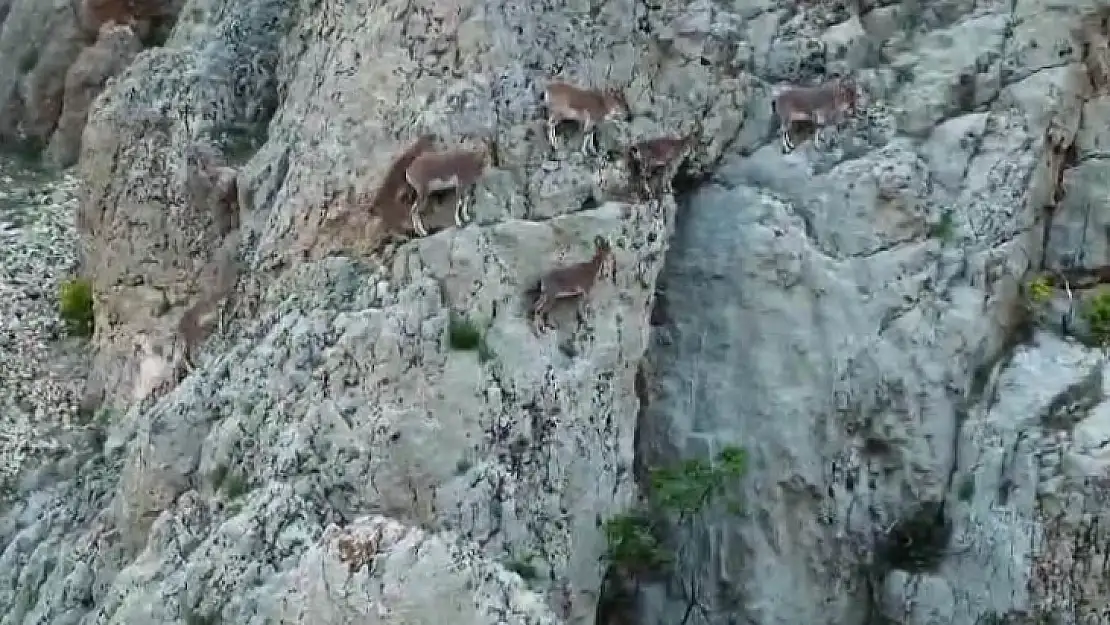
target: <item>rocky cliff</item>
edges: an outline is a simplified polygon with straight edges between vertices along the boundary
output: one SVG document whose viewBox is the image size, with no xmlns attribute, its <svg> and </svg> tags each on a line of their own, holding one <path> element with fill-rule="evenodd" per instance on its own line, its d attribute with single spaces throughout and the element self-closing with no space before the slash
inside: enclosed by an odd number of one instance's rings
<svg viewBox="0 0 1110 625">
<path fill-rule="evenodd" d="M 1110 80 L 1110 6 L 1087 2 L 746 0 L 739 2 L 369 2 L 362 0 L 188 0 L 163 44 L 138 52 L 136 25 L 99 24 L 97 34 L 122 72 L 99 94 L 74 87 L 74 101 L 91 103 L 80 145 L 79 271 L 94 284 L 96 323 L 83 416 L 56 434 L 63 450 L 25 460 L 0 521 L 0 624 L 263 623 L 899 624 L 1110 623 L 1106 556 L 1110 428 L 1103 350 L 1110 336 L 1103 140 Z M 448 200 L 428 215 L 429 237 L 407 237 L 380 207 L 393 162 L 425 134 L 441 149 L 490 140 L 489 166 L 473 190 L 474 222 L 456 228 Z M 787 85 L 811 85 L 833 75 L 851 76 L 861 91 L 857 114 L 821 140 L 782 151 L 772 101 Z M 543 88 L 549 78 L 622 91 L 632 121 L 600 124 L 596 154 L 584 154 L 571 127 L 557 148 L 545 141 Z M 597 236 L 611 243 L 613 261 L 580 306 L 559 307 L 548 333 L 533 333 L 528 293 L 551 268 L 589 259 Z M 622 147 L 646 138 L 693 135 L 691 153 L 657 198 L 642 197 Z M 3 23 L 0 58 L 31 20 L 16 0 Z M 19 99 L 23 133 L 44 109 Z M 724 474 L 715 462 L 742 452 L 743 470 Z M 12 90 L 14 72 L 0 64 L 0 93 Z"/>
<path fill-rule="evenodd" d="M 0 0 L 0 147 L 16 148 L 22 153 L 58 166 L 66 167 L 75 163 L 79 154 L 81 135 L 92 101 L 134 58 L 142 48 L 160 46 L 172 28 L 183 2 L 176 0 Z"/>
</svg>

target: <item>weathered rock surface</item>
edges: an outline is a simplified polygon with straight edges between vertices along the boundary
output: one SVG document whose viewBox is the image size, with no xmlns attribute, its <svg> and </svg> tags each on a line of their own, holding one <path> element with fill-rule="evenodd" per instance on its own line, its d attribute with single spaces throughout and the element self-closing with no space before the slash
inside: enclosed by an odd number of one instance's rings
<svg viewBox="0 0 1110 625">
<path fill-rule="evenodd" d="M 134 60 L 136 45 L 160 45 L 171 29 L 184 0 L 58 0 L 54 2 L 35 0 L 4 0 L 0 7 L 0 147 L 17 147 L 27 155 L 45 156 L 51 164 L 65 168 L 76 163 L 83 124 L 89 105 L 107 81 Z M 124 25 L 132 32 L 130 39 L 117 28 Z M 101 34 L 102 27 L 108 27 L 107 34 Z"/>
<path fill-rule="evenodd" d="M 31 468 L 65 454 L 65 431 L 78 425 L 78 403 L 84 371 L 82 358 L 67 357 L 73 345 L 59 341 L 64 335 L 64 326 L 56 313 L 55 296 L 61 282 L 76 265 L 76 234 L 74 225 L 77 179 L 71 175 L 54 181 L 39 171 L 31 171 L 9 158 L 0 158 L 0 441 L 0 501 L 9 504 L 18 487 L 19 477 Z"/>
<path fill-rule="evenodd" d="M 80 148 L 82 268 L 96 283 L 98 313 L 90 393 L 102 397 L 104 420 L 70 442 L 72 453 L 24 477 L 22 495 L 0 520 L 0 623 L 593 623 L 600 604 L 608 622 L 657 624 L 796 623 L 1108 623 L 1105 567 L 1109 422 L 1103 354 L 1072 338 L 1093 288 L 1058 289 L 1043 303 L 1023 288 L 1031 271 L 1110 264 L 1099 224 L 1102 105 L 1110 84 L 1109 8 L 1039 1 L 892 3 L 858 15 L 835 2 L 544 4 L 214 0 L 190 3 L 166 47 L 143 52 L 92 106 Z M 741 513 L 715 504 L 666 538 L 676 557 L 672 570 L 642 580 L 620 611 L 602 593 L 606 541 L 601 525 L 632 507 L 646 468 L 712 455 L 730 445 L 748 450 L 749 474 L 732 488 L 745 502 Z M 554 72 L 579 82 L 622 86 L 636 115 L 630 126 L 603 125 L 602 153 L 636 139 L 698 130 L 703 134 L 673 197 L 631 202 L 621 164 L 545 144 L 539 90 Z M 383 247 L 379 220 L 339 198 L 371 194 L 397 152 L 428 131 L 445 147 L 486 135 L 496 138 L 496 161 L 475 189 L 476 224 L 454 228 L 448 207 L 427 220 L 440 229 L 424 239 Z M 786 156 L 778 148 L 770 102 L 775 87 L 851 71 L 865 91 L 866 108 L 821 151 L 808 141 Z M 551 266 L 587 258 L 596 235 L 610 238 L 616 258 L 583 309 L 557 311 L 552 335 L 533 336 L 524 294 Z M 181 365 L 181 319 L 210 301 L 219 320 L 189 369 Z M 482 340 L 469 351 L 452 338 L 460 318 L 477 327 Z"/>
<path fill-rule="evenodd" d="M 677 623 L 695 605 L 690 622 L 726 623 L 737 614 L 757 623 L 868 623 L 878 615 L 896 624 L 1039 622 L 1049 614 L 1068 623 L 1107 623 L 1102 520 L 1107 513 L 1105 430 L 1097 416 L 1104 405 L 1101 354 L 1042 333 L 1015 352 L 1014 344 L 1029 340 L 1029 299 L 1020 292 L 1026 271 L 1040 268 L 1042 250 L 1051 269 L 1078 252 L 1081 264 L 1108 262 L 1082 245 L 1104 246 L 1097 221 L 1066 205 L 1091 206 L 1085 186 L 1067 180 L 1099 162 L 1077 164 L 1074 148 L 1096 140 L 1082 129 L 1101 125 L 1091 103 L 1107 84 L 1090 82 L 1092 56 L 1083 57 L 1082 8 L 1022 2 L 1012 5 L 955 3 L 914 15 L 911 2 L 874 9 L 864 26 L 912 20 L 916 34 L 888 40 L 878 67 L 860 72 L 870 88 L 872 114 L 890 110 L 897 123 L 871 118 L 868 133 L 849 134 L 832 155 L 781 156 L 773 144 L 732 160 L 686 202 L 661 281 L 664 322 L 649 356 L 652 401 L 641 424 L 641 461 L 650 465 L 676 457 L 705 457 L 725 445 L 745 445 L 754 469 L 744 488 L 747 509 L 742 522 L 721 510 L 680 537 L 687 554 L 670 584 L 641 594 L 641 623 Z M 851 59 L 868 38 L 850 21 L 827 30 L 821 39 Z M 774 73 L 773 58 L 756 52 L 755 72 Z M 1105 16 L 1093 37 L 1105 48 Z"/>
<path fill-rule="evenodd" d="M 95 44 L 83 49 L 65 74 L 63 108 L 57 120 L 57 126 L 47 148 L 46 157 L 51 162 L 64 165 L 75 163 L 79 154 L 82 135 L 90 105 L 103 89 L 109 79 L 124 70 L 142 49 L 142 44 L 135 32 L 128 26 L 110 22 L 102 26 Z"/>
</svg>

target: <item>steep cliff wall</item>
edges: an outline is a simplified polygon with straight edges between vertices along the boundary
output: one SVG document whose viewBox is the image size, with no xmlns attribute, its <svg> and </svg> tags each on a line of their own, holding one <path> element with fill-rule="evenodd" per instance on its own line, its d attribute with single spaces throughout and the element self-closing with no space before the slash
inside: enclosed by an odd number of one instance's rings
<svg viewBox="0 0 1110 625">
<path fill-rule="evenodd" d="M 60 167 L 69 167 L 77 161 L 82 131 L 92 101 L 112 78 L 131 62 L 141 47 L 160 45 L 173 25 L 184 0 L 4 0 L 0 5 L 0 148 L 21 153 Z"/>
<path fill-rule="evenodd" d="M 1096 290 L 1071 286 L 1075 268 L 1107 266 L 1098 218 L 1100 107 L 1106 66 L 1106 11 L 1093 6 L 959 1 L 868 5 L 827 2 L 558 3 L 199 0 L 187 3 L 166 46 L 145 51 L 96 99 L 80 144 L 82 269 L 95 284 L 97 319 L 89 393 L 102 407 L 65 458 L 36 470 L 0 524 L 0 623 L 679 623 L 991 623 L 1055 615 L 1064 623 L 1105 622 L 1101 555 L 1072 539 L 1094 537 L 1104 513 L 1101 354 L 1061 335 L 1100 338 L 1084 308 Z M 398 154 L 427 132 L 441 149 L 492 137 L 492 163 L 474 191 L 475 223 L 457 229 L 447 206 L 430 215 L 431 236 L 392 243 L 365 204 Z M 770 102 L 779 88 L 851 73 L 863 94 L 860 112 L 823 143 L 781 152 Z M 581 155 L 577 133 L 554 149 L 544 140 L 542 87 L 549 77 L 622 89 L 634 114 L 629 124 L 603 124 L 597 156 Z M 648 484 L 653 469 L 745 449 L 748 468 L 699 513 L 670 519 Z M 526 293 L 553 266 L 587 259 L 598 235 L 613 245 L 614 263 L 580 309 L 557 310 L 552 333 L 533 335 Z M 672 192 L 644 201 L 618 154 L 631 141 L 691 132 L 698 138 Z M 672 562 L 653 571 L 608 565 L 606 523 L 637 507 L 655 510 L 652 530 Z M 182 331 L 205 324 L 186 360 Z"/>
<path fill-rule="evenodd" d="M 728 159 L 711 182 L 685 196 L 661 284 L 659 323 L 646 365 L 649 405 L 641 421 L 641 463 L 657 466 L 681 457 L 708 457 L 729 444 L 747 447 L 750 465 L 741 518 L 721 506 L 678 528 L 672 539 L 684 553 L 670 578 L 640 591 L 639 622 L 648 623 L 753 623 L 1107 623 L 1104 520 L 1108 510 L 1103 356 L 1098 350 L 1060 341 L 1059 333 L 1100 340 L 1082 326 L 1098 289 L 1034 291 L 1031 282 L 1106 265 L 1102 149 L 1107 8 L 1018 1 L 1014 3 L 899 3 L 872 9 L 861 22 L 839 22 L 822 33 L 825 48 L 847 59 L 872 59 L 860 73 L 875 99 L 869 106 L 894 113 L 894 126 L 870 124 L 845 138 L 841 152 L 784 157 L 773 144 Z M 775 78 L 778 41 L 768 42 L 753 55 L 755 74 Z"/>
</svg>

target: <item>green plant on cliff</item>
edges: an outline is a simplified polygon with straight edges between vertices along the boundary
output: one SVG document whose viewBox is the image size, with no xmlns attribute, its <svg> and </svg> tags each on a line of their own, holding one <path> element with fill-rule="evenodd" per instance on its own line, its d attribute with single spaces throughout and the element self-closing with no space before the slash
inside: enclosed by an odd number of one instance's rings
<svg viewBox="0 0 1110 625">
<path fill-rule="evenodd" d="M 42 172 L 45 168 L 42 155 L 46 147 L 46 141 L 39 137 L 30 136 L 14 140 L 4 145 L 0 151 L 4 154 L 10 156 L 25 169 L 32 172 Z"/>
<path fill-rule="evenodd" d="M 747 454 L 741 447 L 725 447 L 712 461 L 697 459 L 687 460 L 675 465 L 655 468 L 650 471 L 650 491 L 649 504 L 609 520 L 604 525 L 607 547 L 605 559 L 632 574 L 661 570 L 669 565 L 673 558 L 664 538 L 669 534 L 668 523 L 677 518 L 678 523 L 688 520 L 719 498 L 728 494 L 745 474 L 747 463 Z M 738 498 L 729 498 L 725 501 L 730 511 L 737 513 L 740 509 Z"/>
<path fill-rule="evenodd" d="M 1100 346 L 1110 346 L 1110 291 L 1102 291 L 1085 302 L 1081 310 L 1082 317 L 1088 325 L 1091 337 Z"/>
<path fill-rule="evenodd" d="M 453 312 L 448 319 L 448 338 L 449 344 L 452 349 L 463 351 L 477 351 L 480 362 L 485 362 L 492 358 L 492 352 L 487 344 L 482 330 L 474 320 Z"/>
<path fill-rule="evenodd" d="M 943 242 L 950 241 L 955 235 L 956 231 L 953 212 L 950 210 L 943 212 L 937 222 L 928 227 L 928 233 L 930 237 L 938 239 Z"/>
<path fill-rule="evenodd" d="M 727 447 L 719 453 L 712 463 L 697 459 L 687 460 L 676 466 L 658 468 L 651 471 L 651 484 L 653 497 L 662 509 L 684 516 L 699 513 L 713 498 L 724 494 L 730 485 L 742 478 L 746 469 L 746 451 L 737 447 Z M 738 509 L 739 501 L 729 501 L 730 508 Z"/>
<path fill-rule="evenodd" d="M 1051 299 L 1053 291 L 1052 281 L 1046 276 L 1042 275 L 1034 278 L 1029 281 L 1026 286 L 1026 291 L 1029 301 L 1035 305 L 1039 305 L 1045 303 Z"/>
<path fill-rule="evenodd" d="M 607 544 L 605 559 L 611 563 L 620 567 L 631 574 L 658 571 L 668 566 L 673 558 L 665 545 L 660 526 L 645 513 L 632 513 L 617 516 L 605 522 L 603 529 Z"/>
<path fill-rule="evenodd" d="M 61 283 L 58 298 L 59 314 L 66 326 L 68 333 L 73 336 L 86 337 L 93 333 L 94 323 L 94 304 L 92 286 L 88 280 L 77 278 Z"/>
</svg>

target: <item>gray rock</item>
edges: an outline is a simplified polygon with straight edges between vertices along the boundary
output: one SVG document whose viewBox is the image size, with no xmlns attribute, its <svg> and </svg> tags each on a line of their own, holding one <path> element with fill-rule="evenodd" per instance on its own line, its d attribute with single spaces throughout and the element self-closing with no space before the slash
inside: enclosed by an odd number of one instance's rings
<svg viewBox="0 0 1110 625">
<path fill-rule="evenodd" d="M 46 157 L 54 166 L 67 167 L 75 164 L 79 155 L 81 138 L 89 108 L 108 80 L 124 69 L 143 48 L 137 36 L 131 28 L 110 23 L 103 28 L 95 44 L 83 49 L 65 74 L 65 84 L 63 107 L 57 119 L 57 126 L 47 147 Z"/>
<path fill-rule="evenodd" d="M 93 278 L 100 307 L 90 383 L 105 403 L 95 430 L 67 437 L 56 459 L 10 462 L 21 490 L 0 517 L 0 624 L 236 622 L 766 624 L 980 624 L 990 622 L 1106 623 L 1107 402 L 1103 353 L 1078 343 L 1050 315 L 1096 296 L 1083 284 L 1035 302 L 1028 282 L 1037 271 L 1106 264 L 1099 220 L 1100 99 L 1110 81 L 1110 49 L 1100 15 L 1058 4 L 911 0 L 881 7 L 750 2 L 727 8 L 710 4 L 504 5 L 216 0 L 190 3 L 168 47 L 143 53 L 92 103 L 78 167 L 86 187 L 77 213 L 83 271 Z M 496 159 L 474 190 L 476 223 L 456 229 L 447 209 L 429 210 L 430 237 L 394 242 L 367 205 L 398 153 L 421 133 L 434 133 L 440 149 L 488 135 L 496 140 Z M 747 450 L 747 474 L 706 492 L 739 498 L 740 510 L 712 498 L 696 514 L 655 511 L 673 566 L 635 577 L 626 561 L 609 568 L 605 523 L 637 508 L 652 469 L 712 458 L 733 446 Z M 782 155 L 769 100 L 781 83 L 818 80 L 835 71 L 852 71 L 864 92 L 862 110 L 819 147 L 808 141 Z M 596 159 L 543 141 L 541 86 L 553 73 L 578 83 L 622 87 L 636 115 L 631 124 L 603 123 Z M 627 196 L 630 171 L 615 157 L 628 141 L 695 129 L 702 133 L 675 190 L 650 203 Z M 583 305 L 557 310 L 551 334 L 533 335 L 526 293 L 550 268 L 587 259 L 599 234 L 612 242 L 615 258 Z M 215 328 L 190 367 L 181 366 L 178 329 L 183 312 L 217 299 Z M 236 183 L 235 216 L 203 184 L 192 155 L 214 151 L 223 192 Z"/>
</svg>

